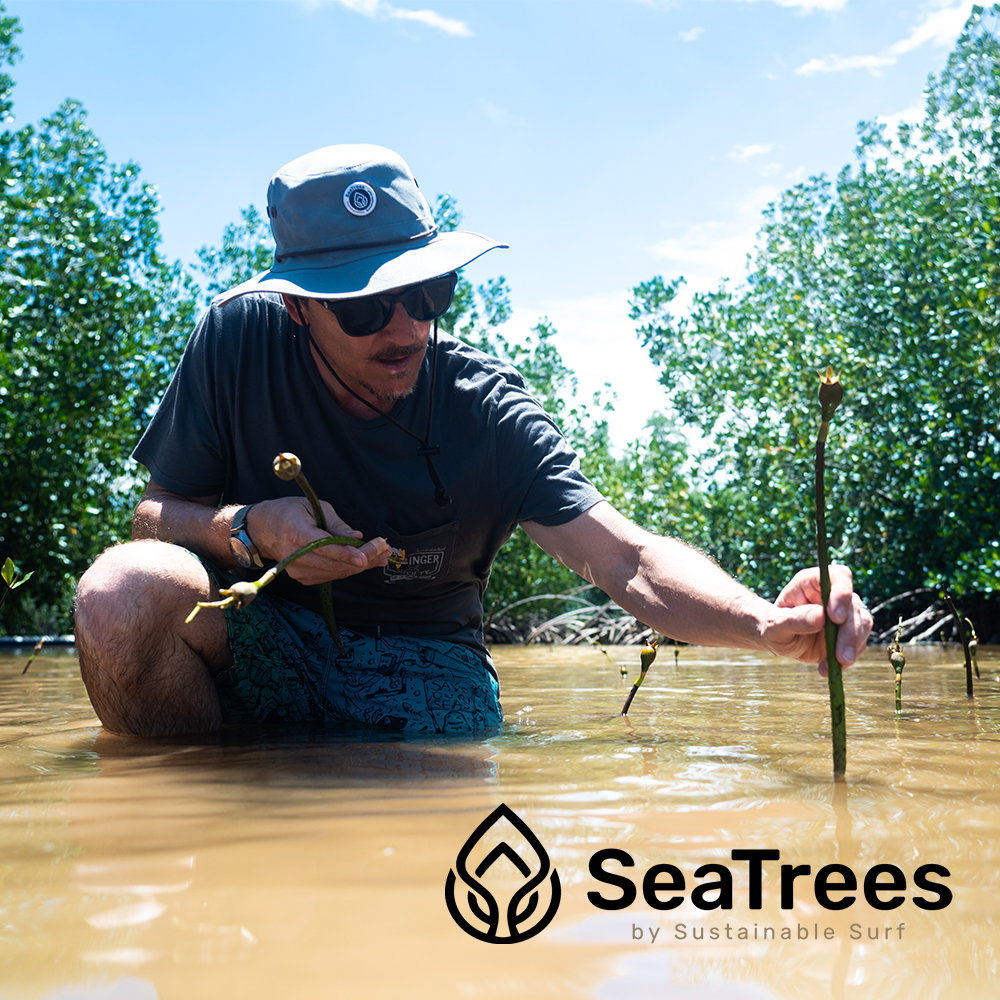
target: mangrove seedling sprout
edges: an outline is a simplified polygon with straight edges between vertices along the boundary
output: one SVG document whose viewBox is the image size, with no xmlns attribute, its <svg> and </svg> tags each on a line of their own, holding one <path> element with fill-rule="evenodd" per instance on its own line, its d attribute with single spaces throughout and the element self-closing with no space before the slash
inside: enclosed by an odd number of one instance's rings
<svg viewBox="0 0 1000 1000">
<path fill-rule="evenodd" d="M 905 657 L 902 652 L 900 642 L 903 620 L 900 615 L 894 641 L 889 645 L 888 650 L 890 662 L 895 674 L 895 700 L 897 716 L 901 713 L 901 691 L 902 673 L 905 666 Z"/>
<path fill-rule="evenodd" d="M 977 660 L 978 644 L 978 639 L 973 622 L 968 618 L 964 618 L 969 628 L 969 632 L 968 647 L 976 679 L 980 679 L 980 673 Z"/>
<path fill-rule="evenodd" d="M 815 466 L 817 547 L 822 601 L 825 617 L 825 633 L 829 690 L 830 696 L 834 774 L 841 779 L 846 769 L 846 723 L 842 668 L 836 657 L 836 644 L 837 626 L 829 617 L 830 580 L 828 543 L 825 520 L 825 448 L 831 419 L 843 399 L 844 387 L 831 366 L 821 378 L 819 393 L 821 420 L 817 436 Z"/>
<path fill-rule="evenodd" d="M 644 680 L 649 669 L 656 656 L 657 640 L 652 640 L 645 645 L 640 654 L 640 673 L 634 682 L 625 702 L 621 714 L 622 716 L 626 716 L 636 693 Z"/>
<path fill-rule="evenodd" d="M 273 469 L 278 478 L 288 481 L 294 480 L 303 492 L 311 505 L 316 525 L 321 531 L 328 531 L 326 520 L 318 497 L 302 470 L 301 461 L 292 453 L 281 453 L 274 458 Z M 329 631 L 341 655 L 347 655 L 340 639 L 333 608 L 331 583 L 327 582 L 320 585 L 320 595 L 322 612 Z"/>
<path fill-rule="evenodd" d="M 26 674 L 29 668 L 42 649 L 49 637 L 47 636 L 41 636 L 35 645 L 22 671 L 22 677 Z"/>
<path fill-rule="evenodd" d="M 951 597 L 946 591 L 941 594 L 954 620 L 963 650 L 966 670 L 966 689 L 967 697 L 974 697 L 973 683 L 972 660 L 969 643 L 963 624 L 963 620 L 960 616 Z"/>
</svg>

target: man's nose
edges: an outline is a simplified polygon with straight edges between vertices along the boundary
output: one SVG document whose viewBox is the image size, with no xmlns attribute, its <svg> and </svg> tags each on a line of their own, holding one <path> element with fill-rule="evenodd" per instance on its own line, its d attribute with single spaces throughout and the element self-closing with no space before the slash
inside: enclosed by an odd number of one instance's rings
<svg viewBox="0 0 1000 1000">
<path fill-rule="evenodd" d="M 400 344 L 408 344 L 424 335 L 429 324 L 419 322 L 410 317 L 401 303 L 397 302 L 394 306 L 392 317 L 386 327 L 380 332 Z"/>
</svg>

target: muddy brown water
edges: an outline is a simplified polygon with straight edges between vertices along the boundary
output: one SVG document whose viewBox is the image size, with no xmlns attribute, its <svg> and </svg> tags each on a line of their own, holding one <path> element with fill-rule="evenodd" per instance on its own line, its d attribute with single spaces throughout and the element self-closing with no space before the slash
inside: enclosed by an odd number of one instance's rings
<svg viewBox="0 0 1000 1000">
<path fill-rule="evenodd" d="M 708 998 L 996 997 L 1000 938 L 1000 655 L 984 649 L 975 699 L 968 700 L 957 648 L 908 648 L 901 717 L 894 712 L 892 675 L 883 650 L 874 650 L 846 675 L 849 735 L 847 784 L 831 781 L 826 685 L 808 666 L 721 649 L 662 650 L 627 719 L 616 718 L 626 691 L 616 667 L 592 648 L 496 648 L 507 721 L 501 733 L 482 739 L 228 732 L 211 744 L 128 740 L 104 734 L 90 709 L 71 650 L 42 655 L 22 678 L 23 655 L 0 653 L 0 998 L 65 1000 L 269 998 Z M 503 802 L 528 824 L 558 872 L 562 900 L 549 926 L 519 944 L 482 943 L 458 927 L 445 902 L 445 883 L 467 838 Z M 907 882 L 901 906 L 875 910 L 859 888 L 849 908 L 822 907 L 812 879 L 827 864 L 842 864 L 861 880 L 874 865 L 895 864 Z M 587 893 L 617 898 L 622 890 L 593 878 L 590 857 L 607 848 L 627 852 L 635 868 L 608 861 L 604 869 L 637 885 L 637 901 L 618 911 L 595 907 Z M 652 865 L 674 865 L 687 881 L 676 908 L 656 909 L 643 897 L 642 880 Z M 732 909 L 699 909 L 692 890 L 721 876 L 693 873 L 707 863 L 732 871 Z M 946 866 L 953 901 L 941 910 L 921 909 L 913 898 L 943 899 L 914 885 L 913 872 L 924 864 Z M 780 860 L 763 860 L 759 907 L 751 907 L 753 862 L 732 860 L 732 850 L 780 850 Z M 521 878 L 509 859 L 498 862 L 493 890 L 503 907 Z M 794 881 L 792 907 L 781 907 L 782 864 L 812 868 Z M 481 844 L 520 843 L 512 826 L 499 823 Z M 609 655 L 637 675 L 638 650 L 616 648 Z M 468 918 L 467 887 L 460 882 L 456 905 Z M 546 880 L 536 914 L 552 900 Z"/>
</svg>

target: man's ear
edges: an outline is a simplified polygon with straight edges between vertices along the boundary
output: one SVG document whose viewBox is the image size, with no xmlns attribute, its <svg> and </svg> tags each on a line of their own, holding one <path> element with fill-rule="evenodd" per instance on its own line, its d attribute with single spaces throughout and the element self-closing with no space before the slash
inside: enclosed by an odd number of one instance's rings
<svg viewBox="0 0 1000 1000">
<path fill-rule="evenodd" d="M 298 297 L 282 293 L 281 296 L 286 309 L 295 322 L 299 325 L 304 327 L 308 327 L 308 322 L 305 317 L 301 301 Z"/>
</svg>

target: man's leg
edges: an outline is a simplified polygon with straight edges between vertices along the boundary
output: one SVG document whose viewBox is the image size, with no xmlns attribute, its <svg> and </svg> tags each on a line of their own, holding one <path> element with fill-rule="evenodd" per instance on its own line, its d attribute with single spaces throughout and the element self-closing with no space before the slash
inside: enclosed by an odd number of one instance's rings
<svg viewBox="0 0 1000 1000">
<path fill-rule="evenodd" d="M 93 706 L 106 730 L 123 735 L 152 736 L 212 731 L 220 728 L 222 717 L 218 694 L 211 675 L 232 662 L 224 617 L 217 611 L 202 612 L 189 625 L 184 622 L 197 601 L 218 600 L 218 593 L 198 558 L 180 547 L 151 540 L 125 544 L 105 551 L 79 581 L 75 610 L 76 634 L 81 673 Z"/>
</svg>

